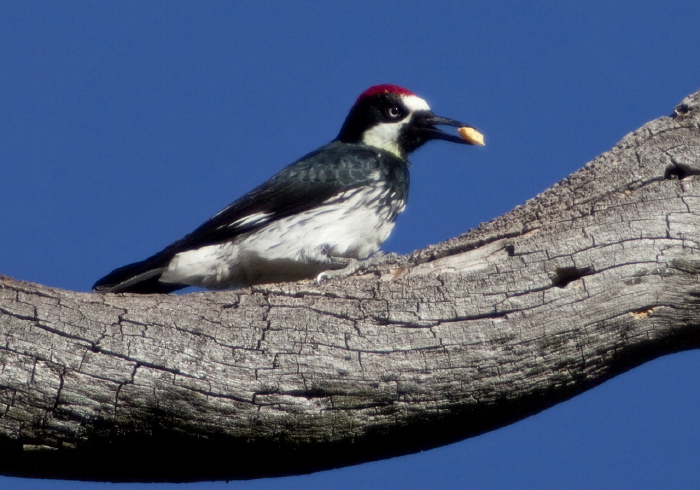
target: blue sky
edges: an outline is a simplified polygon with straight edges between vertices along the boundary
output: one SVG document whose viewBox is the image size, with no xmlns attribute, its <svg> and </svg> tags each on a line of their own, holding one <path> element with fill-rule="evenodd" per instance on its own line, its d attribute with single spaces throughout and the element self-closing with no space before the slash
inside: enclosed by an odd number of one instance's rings
<svg viewBox="0 0 700 490">
<path fill-rule="evenodd" d="M 426 99 L 437 114 L 471 123 L 487 136 L 485 149 L 435 142 L 414 153 L 410 202 L 383 250 L 405 253 L 457 235 L 526 201 L 611 147 L 627 133 L 654 118 L 668 114 L 684 96 L 700 88 L 699 1 L 640 2 L 404 1 L 394 2 L 250 2 L 198 1 L 42 2 L 4 0 L 0 15 L 0 225 L 0 274 L 71 290 L 87 291 L 95 280 L 114 268 L 146 257 L 179 237 L 293 160 L 334 138 L 354 98 L 370 84 L 402 84 Z M 567 402 L 511 426 L 452 445 L 409 456 L 300 477 L 243 482 L 190 484 L 176 488 L 305 489 L 532 488 L 697 488 L 700 430 L 699 352 L 687 352 L 653 361 Z M 0 477 L 3 489 L 127 488 L 123 485 L 56 482 Z M 128 485 L 132 488 L 174 488 L 170 485 Z"/>
</svg>

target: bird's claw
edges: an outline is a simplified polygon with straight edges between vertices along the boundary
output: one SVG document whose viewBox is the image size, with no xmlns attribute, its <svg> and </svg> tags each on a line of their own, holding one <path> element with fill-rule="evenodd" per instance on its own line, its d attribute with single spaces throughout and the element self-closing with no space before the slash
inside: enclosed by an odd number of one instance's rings
<svg viewBox="0 0 700 490">
<path fill-rule="evenodd" d="M 368 258 L 363 260 L 353 259 L 342 259 L 346 263 L 345 267 L 341 268 L 324 271 L 317 275 L 316 279 L 316 283 L 320 285 L 329 280 L 339 277 L 347 277 L 361 270 L 366 270 L 378 265 L 388 263 L 400 263 L 400 268 L 404 268 L 408 262 L 408 257 L 394 253 L 378 252 Z"/>
</svg>

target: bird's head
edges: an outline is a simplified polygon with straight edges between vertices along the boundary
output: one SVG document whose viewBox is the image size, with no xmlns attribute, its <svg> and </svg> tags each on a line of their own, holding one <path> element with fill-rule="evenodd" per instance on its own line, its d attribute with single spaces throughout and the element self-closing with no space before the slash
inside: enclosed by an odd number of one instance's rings
<svg viewBox="0 0 700 490">
<path fill-rule="evenodd" d="M 437 139 L 458 143 L 484 145 L 483 136 L 468 124 L 435 115 L 425 101 L 407 89 L 394 85 L 384 84 L 370 87 L 361 94 L 351 109 L 336 140 L 347 143 L 365 144 L 388 151 L 403 159 L 410 153 L 430 140 Z M 459 128 L 458 135 L 445 132 L 437 128 L 438 124 Z"/>
</svg>

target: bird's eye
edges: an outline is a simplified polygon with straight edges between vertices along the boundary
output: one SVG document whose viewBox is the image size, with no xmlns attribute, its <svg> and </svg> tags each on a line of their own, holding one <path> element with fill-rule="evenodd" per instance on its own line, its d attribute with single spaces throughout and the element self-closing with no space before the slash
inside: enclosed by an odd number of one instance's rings
<svg viewBox="0 0 700 490">
<path fill-rule="evenodd" d="M 394 119 L 400 117 L 401 113 L 400 109 L 396 106 L 389 106 L 386 112 L 389 117 Z"/>
</svg>

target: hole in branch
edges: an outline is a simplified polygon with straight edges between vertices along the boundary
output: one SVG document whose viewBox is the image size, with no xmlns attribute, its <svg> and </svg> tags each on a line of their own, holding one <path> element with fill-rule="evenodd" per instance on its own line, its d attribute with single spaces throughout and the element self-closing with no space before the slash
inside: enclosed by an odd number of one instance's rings
<svg viewBox="0 0 700 490">
<path fill-rule="evenodd" d="M 558 268 L 552 278 L 553 285 L 562 288 L 566 287 L 570 283 L 592 273 L 593 269 L 590 267 L 581 268 L 571 267 L 565 267 L 561 268 Z"/>
<path fill-rule="evenodd" d="M 686 103 L 682 103 L 675 108 L 674 113 L 672 116 L 678 116 L 687 114 L 690 110 L 690 106 Z"/>
<path fill-rule="evenodd" d="M 688 177 L 695 175 L 700 175 L 700 169 L 684 164 L 674 162 L 673 164 L 666 168 L 664 175 L 664 179 L 675 179 L 682 180 Z"/>
<path fill-rule="evenodd" d="M 664 174 L 664 179 L 667 180 L 673 179 L 682 180 L 685 176 L 685 172 L 679 166 L 675 165 L 670 165 L 666 170 Z"/>
</svg>

